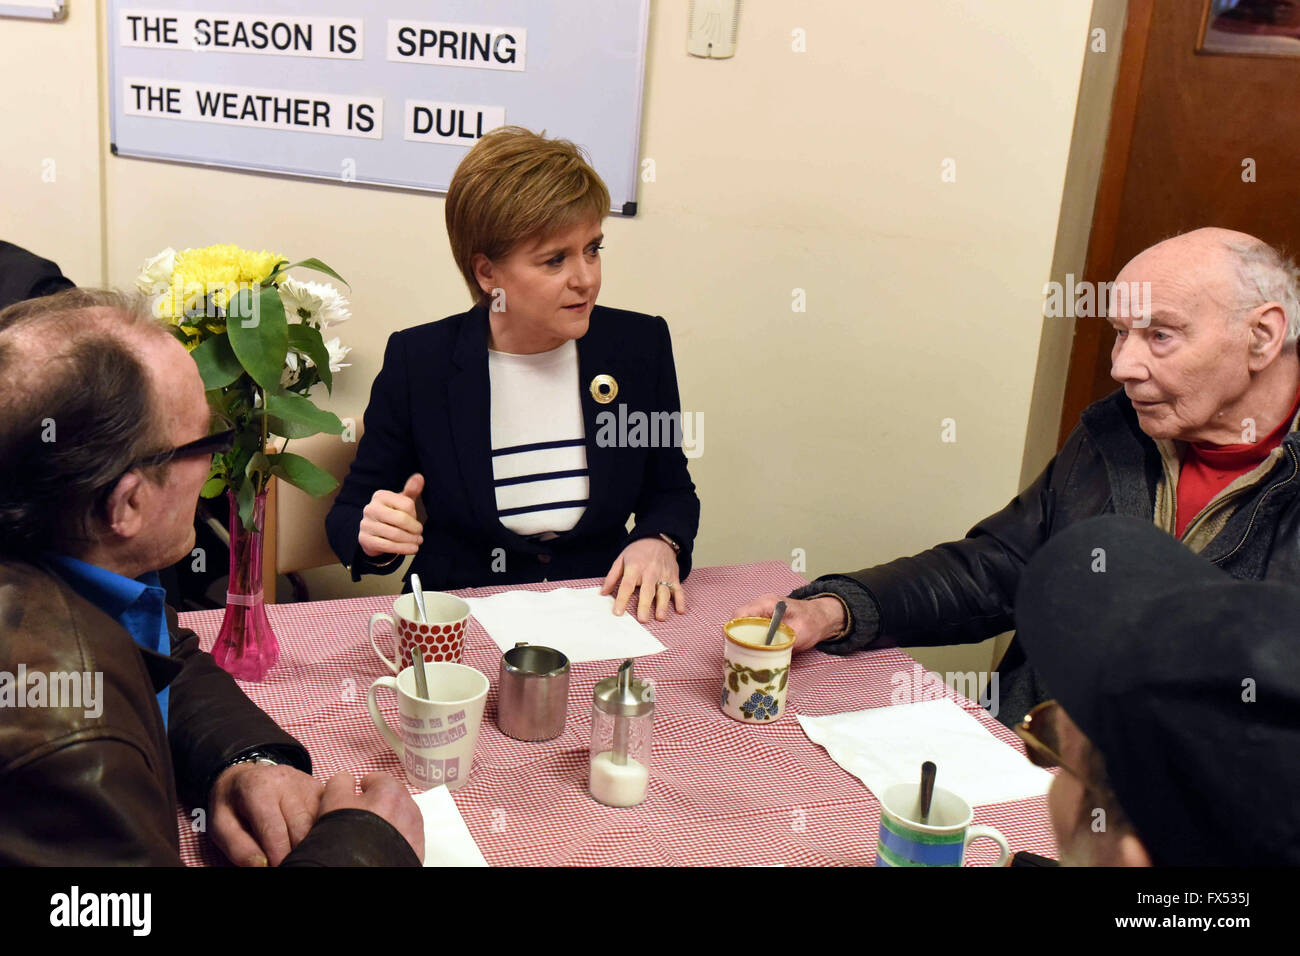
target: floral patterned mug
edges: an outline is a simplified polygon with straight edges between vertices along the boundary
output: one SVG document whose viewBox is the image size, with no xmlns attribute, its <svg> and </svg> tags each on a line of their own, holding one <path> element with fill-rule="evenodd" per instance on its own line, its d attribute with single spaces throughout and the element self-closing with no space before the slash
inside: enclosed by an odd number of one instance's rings
<svg viewBox="0 0 1300 956">
<path fill-rule="evenodd" d="M 723 714 L 745 723 L 766 723 L 778 720 L 785 713 L 788 687 L 788 681 L 795 635 L 787 624 L 781 623 L 771 645 L 764 644 L 770 622 L 769 618 L 745 617 L 731 620 L 724 625 L 724 666 L 721 706 Z"/>
</svg>

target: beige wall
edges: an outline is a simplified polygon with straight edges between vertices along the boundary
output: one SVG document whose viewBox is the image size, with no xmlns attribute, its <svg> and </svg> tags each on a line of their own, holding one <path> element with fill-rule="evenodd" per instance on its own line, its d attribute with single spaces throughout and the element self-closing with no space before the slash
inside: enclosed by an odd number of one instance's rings
<svg viewBox="0 0 1300 956">
<path fill-rule="evenodd" d="M 1058 402 L 1064 379 L 1058 336 L 1050 364 L 1040 367 L 1042 284 L 1051 275 L 1063 208 L 1092 203 L 1086 176 L 1075 200 L 1063 193 L 1092 7 L 1090 0 L 917 0 L 911 3 L 769 2 L 744 6 L 736 58 L 710 62 L 685 55 L 685 0 L 655 0 L 652 15 L 641 155 L 655 160 L 656 181 L 641 184 L 639 216 L 608 221 L 602 303 L 666 315 L 672 330 L 684 407 L 705 415 L 704 454 L 691 463 L 704 507 L 696 560 L 701 564 L 783 559 L 803 548 L 808 575 L 869 565 L 955 537 L 1016 493 L 1026 455 L 1031 408 Z M 326 259 L 353 283 L 355 319 L 342 330 L 355 364 L 342 375 L 331 407 L 342 414 L 363 408 L 389 332 L 464 309 L 469 303 L 448 251 L 438 196 L 104 157 L 102 191 L 95 188 L 106 113 L 92 109 L 89 91 L 102 85 L 89 3 L 75 1 L 67 24 L 0 24 L 7 130 L 22 148 L 3 151 L 5 235 L 60 260 L 76 278 L 94 280 L 101 251 L 108 283 L 128 285 L 142 259 L 161 248 L 226 241 Z M 37 159 L 50 150 L 70 157 L 69 181 L 42 193 Z M 333 573 L 315 576 L 318 595 L 355 593 Z M 55 83 L 15 90 L 14 78 L 48 75 L 53 62 L 63 65 Z M 956 182 L 940 181 L 944 158 L 955 159 Z M 954 419 L 957 441 L 941 441 L 943 420 Z M 807 312 L 791 311 L 795 288 L 806 293 Z M 794 30 L 805 31 L 806 53 L 791 49 Z"/>
<path fill-rule="evenodd" d="M 57 262 L 65 274 L 80 284 L 101 285 L 106 279 L 104 262 L 103 169 L 107 161 L 107 130 L 99 123 L 99 66 L 102 45 L 98 41 L 95 4 L 83 0 L 71 0 L 68 19 L 57 22 L 0 17 L 0 239 L 16 243 Z"/>
</svg>

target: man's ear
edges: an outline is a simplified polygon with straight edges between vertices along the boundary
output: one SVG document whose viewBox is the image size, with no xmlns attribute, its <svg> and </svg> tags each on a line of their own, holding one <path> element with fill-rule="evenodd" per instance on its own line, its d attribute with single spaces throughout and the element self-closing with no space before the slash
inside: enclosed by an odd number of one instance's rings
<svg viewBox="0 0 1300 956">
<path fill-rule="evenodd" d="M 1252 371 L 1259 371 L 1271 364 L 1280 352 L 1288 330 L 1288 320 L 1284 310 L 1279 304 L 1274 302 L 1265 304 L 1252 319 L 1250 326 L 1250 353 L 1248 364 Z"/>
<path fill-rule="evenodd" d="M 145 503 L 143 499 L 146 492 L 145 483 L 139 470 L 132 470 L 122 477 L 109 495 L 104 508 L 105 520 L 110 530 L 119 538 L 130 540 L 139 535 L 145 526 Z"/>
<path fill-rule="evenodd" d="M 484 253 L 475 253 L 471 259 L 471 266 L 475 277 L 484 295 L 491 296 L 494 290 L 499 284 L 495 267 L 491 260 Z"/>
<path fill-rule="evenodd" d="M 1150 857 L 1142 843 L 1135 834 L 1127 833 L 1120 838 L 1117 850 L 1117 855 L 1120 865 L 1127 867 L 1149 867 L 1153 865 Z"/>
</svg>

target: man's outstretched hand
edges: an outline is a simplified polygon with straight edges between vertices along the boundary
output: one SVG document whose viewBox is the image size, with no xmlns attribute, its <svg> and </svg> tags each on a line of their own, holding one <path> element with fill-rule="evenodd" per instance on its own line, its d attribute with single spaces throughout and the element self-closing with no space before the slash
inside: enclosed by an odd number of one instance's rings
<svg viewBox="0 0 1300 956">
<path fill-rule="evenodd" d="M 772 618 L 777 601 L 786 601 L 786 610 L 782 620 L 795 632 L 795 638 L 794 651 L 805 650 L 837 634 L 845 625 L 844 609 L 836 597 L 818 597 L 806 600 L 797 600 L 777 594 L 765 594 L 736 610 L 732 617 L 753 617 Z"/>
</svg>

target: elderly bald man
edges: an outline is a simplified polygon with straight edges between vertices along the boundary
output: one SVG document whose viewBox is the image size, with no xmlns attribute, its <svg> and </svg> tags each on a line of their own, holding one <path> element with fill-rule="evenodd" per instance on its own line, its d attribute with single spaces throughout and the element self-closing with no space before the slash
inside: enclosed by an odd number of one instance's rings
<svg viewBox="0 0 1300 956">
<path fill-rule="evenodd" d="M 1168 239 L 1141 252 L 1121 270 L 1116 282 L 1151 294 L 1118 299 L 1111 375 L 1123 387 L 1086 409 L 1063 447 L 1035 481 L 1002 510 L 978 523 L 960 540 L 850 574 L 831 574 L 793 592 L 785 619 L 797 633 L 796 649 L 845 654 L 866 649 L 977 643 L 1014 627 L 1016 587 L 1026 563 L 1051 536 L 1088 517 L 1115 512 L 1148 520 L 1235 578 L 1300 582 L 1300 357 L 1300 270 L 1273 247 L 1245 233 L 1207 227 Z M 998 670 L 998 695 L 988 702 L 995 716 L 1009 726 L 1049 695 L 1014 640 Z M 765 595 L 737 610 L 738 615 L 769 615 L 779 596 Z"/>
</svg>

